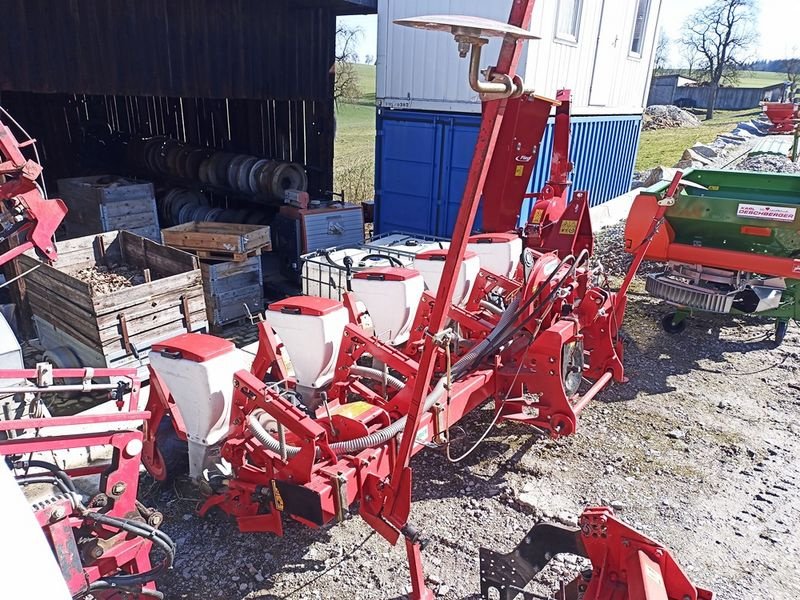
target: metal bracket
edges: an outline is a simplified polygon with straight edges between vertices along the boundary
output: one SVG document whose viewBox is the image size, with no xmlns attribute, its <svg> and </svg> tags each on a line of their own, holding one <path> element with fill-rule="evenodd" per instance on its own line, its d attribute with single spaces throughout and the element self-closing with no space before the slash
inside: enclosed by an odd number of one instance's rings
<svg viewBox="0 0 800 600">
<path fill-rule="evenodd" d="M 480 563 L 481 597 L 486 600 L 493 598 L 501 600 L 511 600 L 521 594 L 526 598 L 536 598 L 523 590 L 526 586 L 547 564 L 556 554 L 565 553 L 588 557 L 582 540 L 581 529 L 561 526 L 553 524 L 537 524 L 528 533 L 516 548 L 508 554 L 504 554 L 484 548 L 480 548 Z"/>
</svg>

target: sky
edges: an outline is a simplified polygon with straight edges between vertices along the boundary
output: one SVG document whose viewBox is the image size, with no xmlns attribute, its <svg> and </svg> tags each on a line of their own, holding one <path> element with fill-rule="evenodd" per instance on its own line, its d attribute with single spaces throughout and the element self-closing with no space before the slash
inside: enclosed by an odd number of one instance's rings
<svg viewBox="0 0 800 600">
<path fill-rule="evenodd" d="M 757 42 L 752 51 L 752 59 L 774 59 L 785 58 L 791 54 L 800 55 L 800 0 L 757 0 L 760 7 Z M 662 0 L 660 25 L 672 40 L 679 40 L 683 25 L 690 14 L 711 0 Z M 362 16 L 342 17 L 343 21 L 363 29 L 357 50 L 362 63 L 367 55 L 375 56 L 377 47 L 377 17 L 373 15 Z M 670 67 L 682 66 L 677 43 L 672 43 L 671 48 Z M 536 0 L 540 2 L 551 2 L 556 0 Z M 587 2 L 597 2 L 601 0 L 583 0 Z M 793 53 L 793 47 L 798 51 Z"/>
</svg>

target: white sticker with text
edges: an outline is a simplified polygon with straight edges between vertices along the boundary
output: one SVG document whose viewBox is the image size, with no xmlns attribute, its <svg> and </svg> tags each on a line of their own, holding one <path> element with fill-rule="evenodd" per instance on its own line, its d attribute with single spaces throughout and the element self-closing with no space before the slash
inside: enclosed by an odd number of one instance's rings
<svg viewBox="0 0 800 600">
<path fill-rule="evenodd" d="M 748 218 L 772 220 L 786 222 L 794 222 L 796 215 L 796 208 L 784 207 L 776 207 L 743 203 L 739 203 L 736 216 Z"/>
</svg>

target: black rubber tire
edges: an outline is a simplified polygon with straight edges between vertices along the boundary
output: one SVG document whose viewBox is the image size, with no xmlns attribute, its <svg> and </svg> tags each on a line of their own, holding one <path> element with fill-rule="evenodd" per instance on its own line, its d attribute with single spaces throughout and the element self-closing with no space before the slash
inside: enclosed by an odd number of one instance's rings
<svg viewBox="0 0 800 600">
<path fill-rule="evenodd" d="M 163 459 L 166 471 L 166 478 L 163 482 L 165 485 L 173 482 L 176 477 L 188 473 L 189 464 L 188 453 L 188 443 L 178 438 L 177 434 L 172 424 L 172 420 L 169 416 L 165 416 L 159 425 L 156 435 L 156 446 L 160 453 Z"/>
<path fill-rule="evenodd" d="M 789 322 L 787 321 L 778 320 L 775 324 L 774 343 L 775 346 L 779 346 L 783 342 L 788 329 Z"/>
<path fill-rule="evenodd" d="M 661 325 L 665 332 L 674 335 L 682 333 L 687 328 L 687 318 L 684 318 L 675 324 L 674 319 L 678 313 L 668 313 L 661 321 Z"/>
</svg>

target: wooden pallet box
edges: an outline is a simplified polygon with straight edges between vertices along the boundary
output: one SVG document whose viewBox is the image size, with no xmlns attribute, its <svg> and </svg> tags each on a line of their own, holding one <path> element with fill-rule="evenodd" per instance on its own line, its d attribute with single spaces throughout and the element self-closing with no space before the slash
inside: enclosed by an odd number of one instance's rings
<svg viewBox="0 0 800 600">
<path fill-rule="evenodd" d="M 201 261 L 201 268 L 209 324 L 216 327 L 241 319 L 250 313 L 255 314 L 263 310 L 264 306 L 261 261 L 260 256 L 253 256 L 243 261 Z"/>
<path fill-rule="evenodd" d="M 195 253 L 202 258 L 243 261 L 264 251 L 270 251 L 271 247 L 270 230 L 269 226 L 261 226 L 231 223 L 205 222 L 190 222 L 161 230 L 162 240 L 165 245 Z"/>
<path fill-rule="evenodd" d="M 207 330 L 208 326 L 201 274 L 197 258 L 187 253 L 161 245 L 126 231 L 116 231 L 63 241 L 57 244 L 58 259 L 53 265 L 41 264 L 32 250 L 18 258 L 22 271 L 36 268 L 24 277 L 24 298 L 30 308 L 41 341 L 47 346 L 60 345 L 70 347 L 89 366 L 101 367 L 144 366 L 152 344 L 185 332 Z M 121 265 L 142 272 L 142 283 L 105 293 L 93 291 L 91 285 L 74 276 L 78 271 L 91 267 Z"/>
<path fill-rule="evenodd" d="M 63 224 L 68 237 L 72 238 L 96 233 L 125 230 L 157 242 L 161 240 L 153 183 L 108 175 L 61 179 L 57 181 L 59 195 L 67 205 L 68 213 Z"/>
</svg>

